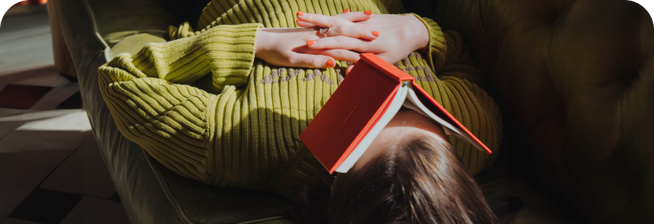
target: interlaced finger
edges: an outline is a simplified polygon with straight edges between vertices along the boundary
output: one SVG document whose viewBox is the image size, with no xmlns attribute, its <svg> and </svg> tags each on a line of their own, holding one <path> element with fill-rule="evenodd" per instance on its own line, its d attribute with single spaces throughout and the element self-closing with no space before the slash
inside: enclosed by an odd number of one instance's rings
<svg viewBox="0 0 654 224">
<path fill-rule="evenodd" d="M 342 13 L 334 16 L 336 17 L 344 19 L 351 22 L 358 22 L 365 21 L 371 18 L 372 16 L 372 10 L 368 10 L 370 11 L 360 12 L 356 12 Z"/>
<path fill-rule="evenodd" d="M 344 36 L 337 36 L 331 37 L 322 38 L 315 40 L 311 40 L 307 41 L 307 46 L 312 49 L 344 49 L 353 50 L 359 52 L 374 52 L 371 48 L 370 42 L 355 38 Z"/>
<path fill-rule="evenodd" d="M 345 36 L 355 38 L 360 38 L 368 40 L 374 40 L 381 34 L 377 31 L 370 30 L 363 25 L 355 24 L 345 26 L 335 26 L 328 29 L 330 30 L 326 33 L 328 37 L 339 36 Z"/>
<path fill-rule="evenodd" d="M 307 54 L 299 53 L 294 52 L 289 59 L 290 66 L 294 67 L 317 68 L 330 68 L 335 66 L 335 62 L 334 59 L 326 55 L 311 54 Z"/>
<path fill-rule="evenodd" d="M 360 57 L 358 52 L 356 52 L 344 49 L 313 49 L 306 47 L 304 48 L 299 48 L 294 52 L 306 54 L 323 55 L 329 56 L 337 60 L 352 62 L 354 62 L 358 61 Z"/>
<path fill-rule="evenodd" d="M 320 27 L 330 27 L 339 25 L 343 25 L 350 24 L 351 22 L 343 18 L 341 18 L 337 16 L 328 16 L 316 14 L 299 12 L 297 14 L 298 21 L 300 21 L 313 24 Z M 350 13 L 346 13 L 344 14 L 348 14 Z"/>
<path fill-rule="evenodd" d="M 302 21 L 298 19 L 297 21 L 296 19 L 296 24 L 300 27 L 310 28 L 314 28 L 318 27 L 318 26 L 312 23 L 307 22 L 303 21 Z"/>
<path fill-rule="evenodd" d="M 342 49 L 331 49 L 323 52 L 322 54 L 325 55 L 333 57 L 335 59 L 343 61 L 354 62 L 352 63 L 357 62 L 360 58 L 359 53 L 348 50 Z"/>
<path fill-rule="evenodd" d="M 297 12 L 297 16 L 296 23 L 301 27 L 330 27 L 334 24 L 340 24 L 345 21 L 354 22 L 360 22 L 368 20 L 372 17 L 372 10 L 367 11 L 363 12 L 350 12 L 348 8 L 347 10 L 342 13 L 332 16 L 328 16 L 316 14 L 306 13 L 299 11 Z M 337 20 L 341 18 L 343 20 Z"/>
</svg>

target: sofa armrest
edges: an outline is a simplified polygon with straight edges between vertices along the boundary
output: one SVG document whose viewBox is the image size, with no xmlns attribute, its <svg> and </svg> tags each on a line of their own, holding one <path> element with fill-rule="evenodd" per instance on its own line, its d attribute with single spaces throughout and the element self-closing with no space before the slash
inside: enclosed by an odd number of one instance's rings
<svg viewBox="0 0 654 224">
<path fill-rule="evenodd" d="M 157 188 L 158 182 L 147 162 L 145 156 L 139 146 L 126 140 L 117 130 L 100 93 L 97 78 L 97 68 L 106 62 L 104 55 L 105 46 L 95 31 L 93 23 L 89 14 L 85 0 L 56 0 L 48 3 L 56 13 L 66 45 L 71 56 L 78 79 L 83 102 L 104 160 L 129 217 L 133 223 L 182 223 L 177 215 L 174 207 L 170 204 L 161 188 Z"/>
</svg>

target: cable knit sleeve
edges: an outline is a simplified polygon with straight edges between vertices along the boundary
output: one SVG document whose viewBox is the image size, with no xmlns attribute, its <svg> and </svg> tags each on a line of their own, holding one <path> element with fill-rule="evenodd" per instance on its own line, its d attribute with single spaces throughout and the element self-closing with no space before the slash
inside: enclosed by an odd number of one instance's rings
<svg viewBox="0 0 654 224">
<path fill-rule="evenodd" d="M 243 86 L 247 83 L 249 73 L 254 61 L 254 48 L 258 24 L 218 26 L 194 36 L 164 43 L 149 44 L 136 54 L 122 54 L 99 68 L 99 85 L 103 96 L 118 128 L 126 138 L 136 143 L 164 165 L 183 176 L 206 182 L 207 151 L 212 141 L 212 115 L 218 102 L 233 97 L 235 92 L 239 92 L 238 87 Z M 211 81 L 207 80 L 219 94 L 212 94 L 188 84 L 206 75 L 211 73 Z"/>
<path fill-rule="evenodd" d="M 427 57 L 431 67 L 435 71 L 439 71 L 445 63 L 447 55 L 447 50 L 448 50 L 445 36 L 441 28 L 437 23 L 432 20 L 428 18 L 424 17 L 411 13 L 413 15 L 424 23 L 429 32 L 429 37 L 430 37 Z"/>
<path fill-rule="evenodd" d="M 132 56 L 124 55 L 118 56 L 113 64 L 131 73 L 136 77 L 153 77 L 176 83 L 190 83 L 210 73 L 212 74 L 212 82 L 215 90 L 219 92 L 226 85 L 233 85 L 240 86 L 245 84 L 254 60 L 256 32 L 258 28 L 263 27 L 259 24 L 243 24 L 239 25 L 223 25 L 212 28 L 194 36 L 163 43 L 150 43 L 139 52 Z M 126 62 L 121 64 L 116 61 Z"/>
</svg>

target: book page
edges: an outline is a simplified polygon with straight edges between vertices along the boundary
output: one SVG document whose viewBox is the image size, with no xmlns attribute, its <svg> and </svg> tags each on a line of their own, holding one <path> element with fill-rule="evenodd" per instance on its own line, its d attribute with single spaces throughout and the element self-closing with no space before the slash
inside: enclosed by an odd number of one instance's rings
<svg viewBox="0 0 654 224">
<path fill-rule="evenodd" d="M 382 116 L 379 120 L 351 153 L 339 167 L 334 171 L 341 173 L 346 173 L 354 165 L 367 149 L 373 141 L 401 108 L 407 97 L 407 93 L 408 93 L 410 89 L 410 85 L 400 86 L 397 93 L 391 102 L 388 108 L 381 116 Z"/>
<path fill-rule="evenodd" d="M 405 107 L 419 113 L 424 116 L 429 117 L 435 120 L 441 118 L 432 113 L 431 115 L 430 115 L 426 113 L 412 102 L 409 98 L 408 96 L 407 98 L 403 105 Z M 452 135 L 449 128 L 443 128 L 444 133 L 447 135 Z M 443 121 L 441 121 L 447 124 L 449 124 L 449 122 Z M 442 124 L 442 123 L 437 121 L 437 123 Z"/>
<path fill-rule="evenodd" d="M 436 115 L 430 110 L 424 106 L 412 88 L 408 88 L 408 92 L 407 97 L 403 105 L 404 106 L 432 119 L 443 126 L 446 134 L 454 136 L 458 140 L 470 143 L 481 151 L 485 151 L 484 147 L 482 146 L 469 136 L 462 130 L 438 116 Z"/>
</svg>

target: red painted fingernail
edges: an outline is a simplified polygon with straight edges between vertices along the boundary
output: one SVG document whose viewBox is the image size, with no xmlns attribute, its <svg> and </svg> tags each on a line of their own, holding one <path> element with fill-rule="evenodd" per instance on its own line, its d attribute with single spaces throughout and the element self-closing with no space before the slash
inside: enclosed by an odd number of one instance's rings
<svg viewBox="0 0 654 224">
<path fill-rule="evenodd" d="M 335 66 L 335 62 L 331 59 L 327 61 L 326 64 L 328 67 L 334 67 Z"/>
<path fill-rule="evenodd" d="M 307 45 L 312 45 L 316 42 L 313 40 L 308 40 L 306 41 Z"/>
<path fill-rule="evenodd" d="M 297 16 L 303 16 L 304 14 L 304 12 L 300 11 L 298 11 L 297 14 Z"/>
<path fill-rule="evenodd" d="M 372 31 L 372 35 L 376 37 L 380 36 L 379 35 L 379 32 L 377 31 Z"/>
<path fill-rule="evenodd" d="M 350 10 L 349 8 L 345 10 L 344 9 L 343 13 L 347 13 L 351 11 Z"/>
<path fill-rule="evenodd" d="M 372 10 L 367 10 L 369 11 L 365 11 L 364 14 L 367 15 L 372 15 L 373 14 Z"/>
</svg>

